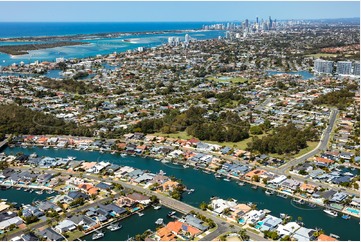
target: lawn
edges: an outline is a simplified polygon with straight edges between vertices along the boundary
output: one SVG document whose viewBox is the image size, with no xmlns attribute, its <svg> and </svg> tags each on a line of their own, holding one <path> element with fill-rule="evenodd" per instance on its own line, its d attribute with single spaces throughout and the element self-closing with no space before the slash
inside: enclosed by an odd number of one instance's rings
<svg viewBox="0 0 361 242">
<path fill-rule="evenodd" d="M 69 241 L 73 241 L 85 235 L 84 234 L 83 232 L 76 229 L 77 230 L 71 231 L 73 232 L 69 232 L 65 233 L 69 236 L 67 239 Z"/>
<path fill-rule="evenodd" d="M 318 53 L 316 54 L 306 55 L 309 57 L 319 58 L 322 57 L 334 57 L 338 56 L 336 54 L 322 53 Z"/>
</svg>

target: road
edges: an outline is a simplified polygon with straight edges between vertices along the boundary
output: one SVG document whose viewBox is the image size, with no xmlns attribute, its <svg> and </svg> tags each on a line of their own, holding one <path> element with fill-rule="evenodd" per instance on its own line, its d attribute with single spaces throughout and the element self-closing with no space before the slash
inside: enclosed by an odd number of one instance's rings
<svg viewBox="0 0 361 242">
<path fill-rule="evenodd" d="M 172 198 L 162 194 L 149 190 L 137 185 L 130 184 L 126 182 L 120 181 L 115 181 L 109 178 L 103 178 L 102 181 L 112 183 L 114 182 L 122 185 L 124 188 L 133 190 L 150 196 L 154 195 L 158 197 L 161 203 L 165 206 L 175 210 L 184 214 L 194 211 L 199 213 L 213 220 L 217 225 L 217 229 L 211 233 L 205 236 L 202 240 L 212 240 L 216 238 L 220 235 L 226 232 L 237 232 L 243 227 L 235 223 L 232 226 L 223 219 L 215 215 L 197 208 L 178 200 Z M 80 176 L 80 173 L 74 173 L 65 171 L 57 170 L 47 170 L 47 173 L 55 174 L 59 172 L 64 175 Z M 251 240 L 258 241 L 264 241 L 265 239 L 261 236 L 257 234 L 247 230 L 247 233 L 250 237 Z M 89 204 L 78 208 L 66 214 L 74 213 L 78 212 L 94 204 Z M 99 180 L 98 176 L 94 175 L 83 174 L 83 178 Z M 33 227 L 34 228 L 39 228 L 46 225 L 46 221 Z M 14 169 L 26 170 L 30 169 L 29 167 L 14 167 Z M 36 168 L 32 168 L 30 170 L 41 172 L 43 169 Z M 20 231 L 10 237 L 14 237 L 22 234 L 24 232 Z M 106 198 L 97 202 L 98 203 L 103 202 L 108 200 L 111 198 Z"/>
</svg>

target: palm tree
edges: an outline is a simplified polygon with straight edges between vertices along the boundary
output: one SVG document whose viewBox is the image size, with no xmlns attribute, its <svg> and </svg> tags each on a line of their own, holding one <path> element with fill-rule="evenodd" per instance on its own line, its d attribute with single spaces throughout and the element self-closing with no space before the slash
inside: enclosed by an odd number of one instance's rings
<svg viewBox="0 0 361 242">
<path fill-rule="evenodd" d="M 243 241 L 245 241 L 249 240 L 250 236 L 249 238 L 249 234 L 248 236 L 245 229 L 241 229 L 238 233 L 240 237 Z"/>
</svg>

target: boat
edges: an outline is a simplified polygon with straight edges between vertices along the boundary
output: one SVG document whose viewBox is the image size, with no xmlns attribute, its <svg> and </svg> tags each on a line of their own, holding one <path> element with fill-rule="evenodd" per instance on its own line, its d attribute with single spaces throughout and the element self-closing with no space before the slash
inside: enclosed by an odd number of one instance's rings
<svg viewBox="0 0 361 242">
<path fill-rule="evenodd" d="M 253 205 L 253 203 L 252 202 L 248 202 L 246 205 L 250 207 L 254 206 Z"/>
<path fill-rule="evenodd" d="M 76 160 L 76 157 L 70 156 L 66 157 L 70 160 Z"/>
<path fill-rule="evenodd" d="M 35 190 L 32 189 L 31 188 L 29 192 L 31 193 Z"/>
<path fill-rule="evenodd" d="M 190 166 L 186 165 L 183 165 L 183 168 L 188 168 Z"/>
<path fill-rule="evenodd" d="M 277 195 L 278 197 L 287 198 L 288 198 L 288 195 L 287 194 L 279 193 Z"/>
<path fill-rule="evenodd" d="M 154 209 L 157 210 L 161 209 L 161 206 L 159 205 L 157 206 L 153 206 Z"/>
<path fill-rule="evenodd" d="M 21 190 L 21 187 L 17 187 L 16 190 Z"/>
<path fill-rule="evenodd" d="M 47 146 L 44 146 L 43 149 L 49 149 L 51 147 Z"/>
<path fill-rule="evenodd" d="M 338 215 L 339 214 L 335 211 L 333 211 L 329 209 L 324 209 L 326 210 L 322 210 L 329 215 L 334 216 L 332 217 L 337 217 Z"/>
<path fill-rule="evenodd" d="M 251 189 L 255 189 L 259 188 L 255 185 L 251 187 L 253 188 Z"/>
<path fill-rule="evenodd" d="M 25 188 L 24 190 L 25 192 L 29 191 L 29 188 Z"/>
<path fill-rule="evenodd" d="M 305 201 L 302 199 L 298 199 L 298 201 L 295 197 L 292 201 L 299 204 L 305 204 Z"/>
<path fill-rule="evenodd" d="M 238 185 L 240 186 L 244 186 L 246 184 L 243 182 L 239 182 Z"/>
<path fill-rule="evenodd" d="M 45 193 L 50 194 L 54 193 L 54 191 L 53 190 L 49 190 Z"/>
<path fill-rule="evenodd" d="M 355 169 L 355 167 L 353 167 L 349 170 L 354 171 Z"/>
<path fill-rule="evenodd" d="M 269 195 L 273 195 L 274 193 L 275 192 L 271 190 L 267 190 L 266 189 L 265 194 Z"/>
<path fill-rule="evenodd" d="M 198 167 L 194 167 L 193 169 L 195 170 L 199 170 Z"/>
<path fill-rule="evenodd" d="M 210 171 L 204 170 L 203 171 L 204 173 L 209 174 L 210 174 Z"/>
<path fill-rule="evenodd" d="M 106 228 L 111 231 L 115 231 L 121 229 L 122 227 L 122 225 L 116 224 L 111 224 Z"/>
<path fill-rule="evenodd" d="M 139 216 L 140 217 L 144 216 L 144 213 L 138 212 L 137 213 Z"/>
<path fill-rule="evenodd" d="M 113 155 L 117 152 L 114 151 L 112 151 L 111 154 Z"/>
<path fill-rule="evenodd" d="M 171 162 L 169 160 L 163 159 L 160 161 L 165 164 Z"/>
<path fill-rule="evenodd" d="M 218 174 L 215 174 L 215 177 L 218 178 L 222 178 L 222 176 Z"/>
<path fill-rule="evenodd" d="M 192 189 L 189 189 L 188 192 L 188 194 L 190 194 L 196 190 Z"/>
<path fill-rule="evenodd" d="M 101 231 L 97 232 L 92 235 L 92 240 L 96 240 L 101 238 L 104 237 L 104 233 Z"/>
<path fill-rule="evenodd" d="M 35 153 L 33 153 L 28 157 L 32 158 L 36 158 L 38 155 Z"/>
<path fill-rule="evenodd" d="M 43 191 L 41 190 L 34 192 L 38 194 L 40 195 L 43 194 Z"/>
<path fill-rule="evenodd" d="M 330 233 L 330 237 L 332 237 L 338 239 L 340 238 L 338 235 Z"/>
<path fill-rule="evenodd" d="M 171 217 L 176 214 L 176 211 L 172 211 L 168 213 L 167 216 L 170 217 Z"/>
<path fill-rule="evenodd" d="M 308 206 L 312 208 L 314 208 L 318 206 L 312 203 L 309 203 Z"/>
<path fill-rule="evenodd" d="M 350 215 L 344 214 L 342 215 L 342 219 L 348 220 L 352 217 Z"/>
<path fill-rule="evenodd" d="M 223 180 L 229 182 L 230 180 L 228 178 L 224 178 Z"/>
<path fill-rule="evenodd" d="M 124 153 L 123 154 L 122 152 L 121 157 L 126 157 L 128 155 Z"/>
<path fill-rule="evenodd" d="M 161 218 L 157 219 L 158 220 L 154 223 L 158 225 L 159 225 L 163 224 L 163 220 L 164 219 Z"/>
</svg>

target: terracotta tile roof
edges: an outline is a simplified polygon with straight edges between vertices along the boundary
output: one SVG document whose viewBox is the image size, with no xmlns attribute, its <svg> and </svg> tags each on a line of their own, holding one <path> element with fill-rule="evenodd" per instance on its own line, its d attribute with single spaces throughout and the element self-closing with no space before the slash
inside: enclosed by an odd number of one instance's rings
<svg viewBox="0 0 361 242">
<path fill-rule="evenodd" d="M 319 234 L 318 241 L 336 241 L 338 240 L 332 237 L 327 235 L 321 234 L 320 236 Z"/>
</svg>

